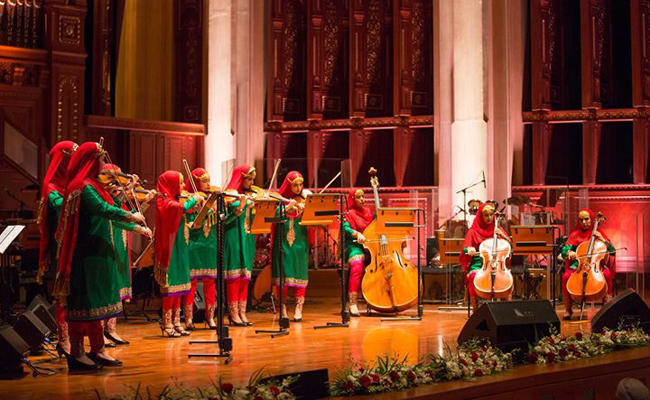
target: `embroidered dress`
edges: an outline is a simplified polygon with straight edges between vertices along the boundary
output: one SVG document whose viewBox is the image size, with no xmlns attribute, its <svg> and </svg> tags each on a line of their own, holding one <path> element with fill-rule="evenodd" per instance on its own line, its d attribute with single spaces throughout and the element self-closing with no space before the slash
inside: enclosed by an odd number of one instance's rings
<svg viewBox="0 0 650 400">
<path fill-rule="evenodd" d="M 192 198 L 186 201 L 183 205 L 183 215 L 180 220 L 176 233 L 173 245 L 167 273 L 167 286 L 161 286 L 161 293 L 165 296 L 181 296 L 188 293 L 191 285 L 190 281 L 189 234 L 190 229 L 188 224 L 187 215 L 191 209 L 195 206 L 196 200 Z"/>
<path fill-rule="evenodd" d="M 120 221 L 113 221 L 113 241 L 119 278 L 119 287 L 120 299 L 124 300 L 132 298 L 131 276 L 131 262 L 129 252 L 129 231 L 133 231 L 136 225 L 132 222 L 125 223 Z M 122 204 L 118 199 L 114 199 L 116 207 L 122 208 Z"/>
<path fill-rule="evenodd" d="M 252 222 L 251 210 L 247 204 L 240 215 L 236 215 L 235 211 L 240 207 L 240 200 L 233 201 L 227 204 L 227 216 L 224 222 L 224 270 L 226 279 L 231 279 L 244 278 L 250 281 L 252 268 L 255 255 L 255 235 L 247 233 L 246 226 L 247 213 L 251 224 Z"/>
<path fill-rule="evenodd" d="M 202 226 L 196 229 L 189 228 L 189 245 L 188 252 L 189 256 L 190 276 L 191 279 L 211 278 L 213 279 L 217 277 L 217 228 L 212 222 L 211 214 L 204 219 Z M 195 211 L 186 215 L 186 221 L 190 227 L 198 215 L 199 210 L 193 210 Z"/>
</svg>

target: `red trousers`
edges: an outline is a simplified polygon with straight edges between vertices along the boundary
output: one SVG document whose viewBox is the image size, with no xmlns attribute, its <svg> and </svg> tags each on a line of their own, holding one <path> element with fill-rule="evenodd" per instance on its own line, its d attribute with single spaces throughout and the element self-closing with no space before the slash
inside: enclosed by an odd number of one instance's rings
<svg viewBox="0 0 650 400">
<path fill-rule="evenodd" d="M 206 306 L 206 308 L 215 305 L 215 293 L 216 283 L 214 278 L 202 278 L 203 285 L 203 289 Z M 186 306 L 193 305 L 194 300 L 197 288 L 197 283 L 198 279 L 192 279 L 190 293 L 183 297 L 183 304 Z"/>
<path fill-rule="evenodd" d="M 303 297 L 304 299 L 306 292 L 306 287 L 294 287 L 294 296 L 298 298 Z M 284 288 L 283 293 L 283 297 L 286 302 L 286 300 L 288 292 L 288 286 L 285 285 Z M 277 285 L 273 285 L 273 289 L 276 296 L 280 295 L 279 294 L 279 286 Z"/>
<path fill-rule="evenodd" d="M 569 294 L 567 288 L 567 283 L 570 277 L 574 270 L 567 268 L 564 273 L 562 277 L 562 282 L 563 298 L 566 310 L 570 310 L 573 303 L 573 300 Z M 611 296 L 613 287 L 613 277 L 611 272 L 609 268 L 602 268 L 602 272 L 607 284 L 607 294 Z"/>
<path fill-rule="evenodd" d="M 71 321 L 69 323 L 68 322 L 71 346 L 71 355 L 78 357 L 84 354 L 83 341 L 84 336 L 88 336 L 89 338 L 92 353 L 98 353 L 103 351 L 104 345 L 103 328 L 100 321 Z"/>
<path fill-rule="evenodd" d="M 66 313 L 65 307 L 59 301 L 55 301 L 55 318 L 57 325 L 57 334 L 59 342 L 65 343 L 69 341 L 70 337 L 69 338 L 68 324 L 66 320 Z"/>
<path fill-rule="evenodd" d="M 468 288 L 469 294 L 470 299 L 476 297 L 476 290 L 474 284 L 474 278 L 476 274 L 477 270 L 474 270 L 465 275 L 465 283 Z"/>
<path fill-rule="evenodd" d="M 162 306 L 163 312 L 170 310 L 180 309 L 181 303 L 181 297 L 179 296 L 164 296 L 166 297 L 162 297 Z"/>
<path fill-rule="evenodd" d="M 362 278 L 363 277 L 364 261 L 359 259 L 357 259 L 350 262 L 349 278 L 349 282 L 348 293 L 358 293 Z"/>
<path fill-rule="evenodd" d="M 247 301 L 249 280 L 241 277 L 239 278 L 230 279 L 226 281 L 226 288 L 227 302 L 230 303 L 241 301 Z"/>
</svg>

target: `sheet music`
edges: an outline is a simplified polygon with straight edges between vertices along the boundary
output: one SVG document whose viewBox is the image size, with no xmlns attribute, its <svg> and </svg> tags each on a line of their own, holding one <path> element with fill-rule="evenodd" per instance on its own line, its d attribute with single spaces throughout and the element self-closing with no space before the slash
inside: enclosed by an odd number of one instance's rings
<svg viewBox="0 0 650 400">
<path fill-rule="evenodd" d="M 4 254 L 7 249 L 19 235 L 25 227 L 25 225 L 8 225 L 0 235 L 0 254 Z"/>
</svg>

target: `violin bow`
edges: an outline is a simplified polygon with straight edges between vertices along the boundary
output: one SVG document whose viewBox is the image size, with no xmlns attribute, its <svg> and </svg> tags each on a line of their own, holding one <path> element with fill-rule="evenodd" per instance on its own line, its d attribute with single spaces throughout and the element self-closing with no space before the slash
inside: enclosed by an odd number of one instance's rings
<svg viewBox="0 0 650 400">
<path fill-rule="evenodd" d="M 194 193 L 198 193 L 198 191 L 192 176 L 191 173 L 191 169 L 190 171 L 189 165 L 186 159 L 184 159 L 182 160 L 186 173 L 188 174 L 188 178 L 190 182 L 192 188 L 194 192 Z"/>
<path fill-rule="evenodd" d="M 342 171 L 339 171 L 327 184 L 326 186 L 321 189 L 318 193 L 318 194 L 322 194 L 330 185 L 334 183 L 334 182 L 342 173 Z"/>
</svg>

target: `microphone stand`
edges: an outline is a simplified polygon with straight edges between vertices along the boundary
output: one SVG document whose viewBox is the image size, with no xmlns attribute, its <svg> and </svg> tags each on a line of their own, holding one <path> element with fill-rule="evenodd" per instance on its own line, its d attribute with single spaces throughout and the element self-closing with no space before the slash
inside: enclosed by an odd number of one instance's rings
<svg viewBox="0 0 650 400">
<path fill-rule="evenodd" d="M 466 198 L 466 194 L 468 190 L 482 183 L 485 184 L 485 179 L 476 182 L 457 191 L 456 194 L 462 193 L 463 195 L 463 206 L 462 210 L 464 215 L 464 220 L 467 225 L 467 215 L 466 206 L 467 202 Z"/>
</svg>

